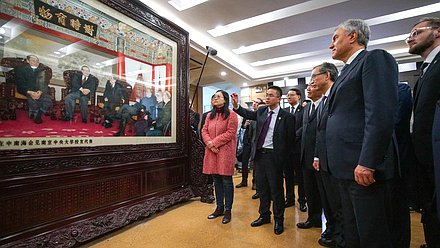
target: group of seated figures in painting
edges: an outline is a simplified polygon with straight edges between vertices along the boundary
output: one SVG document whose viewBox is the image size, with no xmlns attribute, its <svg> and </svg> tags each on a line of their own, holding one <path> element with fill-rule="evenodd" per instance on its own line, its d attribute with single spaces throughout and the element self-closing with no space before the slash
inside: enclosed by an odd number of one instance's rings
<svg viewBox="0 0 440 248">
<path fill-rule="evenodd" d="M 171 93 L 167 91 L 157 90 L 154 95 L 154 88 L 146 86 L 144 96 L 132 103 L 127 96 L 127 85 L 131 92 L 131 87 L 126 82 L 119 80 L 114 75 L 108 78 L 101 101 L 95 106 L 95 95 L 99 81 L 91 72 L 89 66 L 82 66 L 80 71 L 73 70 L 69 73 L 64 72 L 64 79 L 67 88 L 62 92 L 61 106 L 58 110 L 54 110 L 54 96 L 49 93 L 48 80 L 44 80 L 45 71 L 48 67 L 41 64 L 37 56 L 33 55 L 28 55 L 25 62 L 14 68 L 16 91 L 22 95 L 22 99 L 26 99 L 29 118 L 36 124 L 43 123 L 42 115 L 50 115 L 49 111 L 60 111 L 59 116 L 51 116 L 53 120 L 59 120 L 67 122 L 74 122 L 79 118 L 74 115 L 80 115 L 82 123 L 87 123 L 88 119 L 92 120 L 91 114 L 96 116 L 93 122 L 102 124 L 103 128 L 111 128 L 115 123 L 116 119 L 120 126 L 114 136 L 125 136 L 126 124 L 133 124 L 132 134 L 138 136 L 169 136 L 171 124 Z M 52 76 L 50 69 L 50 77 Z"/>
</svg>

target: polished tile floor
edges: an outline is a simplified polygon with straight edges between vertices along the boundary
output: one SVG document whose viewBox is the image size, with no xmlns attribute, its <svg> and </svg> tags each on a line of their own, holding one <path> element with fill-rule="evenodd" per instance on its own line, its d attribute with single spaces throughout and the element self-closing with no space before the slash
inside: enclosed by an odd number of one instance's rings
<svg viewBox="0 0 440 248">
<path fill-rule="evenodd" d="M 215 209 L 215 204 L 201 203 L 198 198 L 165 210 L 149 218 L 139 221 L 87 244 L 81 247 L 100 248 L 148 248 L 189 247 L 193 248 L 204 247 L 229 248 L 240 247 L 282 247 L 315 248 L 322 247 L 316 243 L 322 230 L 318 228 L 303 230 L 296 228 L 295 223 L 306 220 L 306 214 L 299 211 L 298 206 L 287 208 L 285 214 L 285 232 L 278 236 L 273 233 L 273 223 L 254 228 L 250 226 L 251 222 L 258 217 L 258 207 L 259 201 L 250 199 L 254 192 L 250 187 L 235 189 L 235 193 L 232 214 L 232 221 L 228 224 L 221 224 L 221 218 L 208 220 L 207 216 Z M 423 241 L 423 231 L 420 222 L 420 213 L 411 213 L 412 237 L 411 248 L 418 248 Z M 241 173 L 234 177 L 234 184 L 241 182 Z"/>
</svg>

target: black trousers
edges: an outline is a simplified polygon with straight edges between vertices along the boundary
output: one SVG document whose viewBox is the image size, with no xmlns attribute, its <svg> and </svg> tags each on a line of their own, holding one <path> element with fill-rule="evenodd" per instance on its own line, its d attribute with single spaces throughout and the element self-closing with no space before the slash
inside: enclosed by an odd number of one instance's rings
<svg viewBox="0 0 440 248">
<path fill-rule="evenodd" d="M 390 226 L 392 211 L 390 202 L 387 198 L 388 194 L 387 191 L 390 187 L 391 180 L 385 181 L 377 181 L 369 186 L 365 187 L 358 184 L 355 181 L 339 179 L 339 189 L 341 197 L 341 202 L 343 213 L 343 224 L 344 238 L 346 243 L 346 247 L 355 248 L 378 248 L 393 247 Z"/>
<path fill-rule="evenodd" d="M 243 145 L 242 158 L 242 182 L 243 182 L 247 183 L 249 168 L 249 162 L 251 150 L 251 144 L 245 144 Z"/>
<path fill-rule="evenodd" d="M 273 202 L 273 212 L 275 220 L 282 221 L 284 220 L 284 208 L 285 210 L 284 201 L 283 174 L 283 165 L 275 163 L 278 159 L 273 151 L 267 151 L 263 153 L 261 150 L 257 150 L 255 158 L 255 162 L 257 165 L 256 171 L 257 183 L 257 191 L 260 195 L 260 202 L 259 213 L 261 217 L 269 218 L 271 214 L 270 209 L 270 205 L 272 199 Z"/>
<path fill-rule="evenodd" d="M 322 208 L 321 199 L 319 191 L 316 177 L 318 176 L 316 171 L 312 169 L 303 169 L 303 175 L 304 183 L 305 195 L 307 199 L 308 213 L 308 220 L 314 223 L 321 223 L 321 218 Z"/>
<path fill-rule="evenodd" d="M 410 216 L 408 200 L 407 195 L 408 190 L 407 183 L 400 177 L 396 177 L 388 186 L 392 187 L 387 191 L 389 192 L 392 206 L 392 218 L 390 228 L 392 237 L 393 247 L 404 248 L 409 248 L 410 246 L 411 233 Z"/>
<path fill-rule="evenodd" d="M 300 154 L 295 153 L 292 162 L 286 164 L 284 169 L 284 173 L 286 189 L 286 202 L 295 202 L 295 197 L 294 188 L 296 182 L 298 186 L 298 203 L 306 203 L 306 199 L 304 187 L 303 171 L 300 164 Z"/>
<path fill-rule="evenodd" d="M 433 247 L 434 248 L 440 248 L 440 220 L 438 219 L 436 207 L 436 202 L 435 197 L 429 204 L 425 204 L 425 207 L 423 208 L 422 217 L 422 222 L 424 231 L 425 239 L 426 242 L 429 248 Z"/>
<path fill-rule="evenodd" d="M 326 227 L 331 234 L 333 241 L 336 243 L 337 247 L 345 247 L 345 244 L 343 232 L 343 215 L 341 203 L 341 199 L 340 195 L 338 182 L 336 178 L 335 178 L 326 171 L 321 170 L 316 172 L 316 177 L 317 183 L 322 205 L 324 210 L 324 214 L 327 220 Z"/>
</svg>

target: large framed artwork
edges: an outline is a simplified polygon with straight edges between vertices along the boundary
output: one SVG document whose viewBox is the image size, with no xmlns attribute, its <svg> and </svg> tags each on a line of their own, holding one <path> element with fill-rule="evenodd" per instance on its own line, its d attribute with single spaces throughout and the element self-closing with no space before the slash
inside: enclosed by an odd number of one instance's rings
<svg viewBox="0 0 440 248">
<path fill-rule="evenodd" d="M 1 247 L 68 247 L 77 246 L 130 223 L 198 195 L 210 200 L 213 194 L 201 174 L 201 162 L 204 147 L 189 127 L 188 91 L 189 33 L 162 17 L 138 0 L 1 0 L 0 5 L 0 243 Z M 190 142 L 194 139 L 198 149 L 191 149 Z"/>
<path fill-rule="evenodd" d="M 0 149 L 24 149 L 65 147 L 100 146 L 106 145 L 176 143 L 178 123 L 178 99 L 187 92 L 182 91 L 183 75 L 180 58 L 185 40 L 175 34 L 161 32 L 145 25 L 97 1 L 57 0 L 7 0 L 0 3 L 0 55 L 1 59 L 0 90 Z"/>
</svg>

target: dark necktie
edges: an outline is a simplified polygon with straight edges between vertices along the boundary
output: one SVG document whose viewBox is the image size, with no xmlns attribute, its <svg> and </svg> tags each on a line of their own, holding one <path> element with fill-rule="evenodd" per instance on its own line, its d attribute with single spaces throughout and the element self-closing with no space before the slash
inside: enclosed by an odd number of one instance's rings
<svg viewBox="0 0 440 248">
<path fill-rule="evenodd" d="M 309 111 L 309 116 L 311 116 L 315 111 L 315 105 L 312 101 L 311 106 L 312 104 L 311 109 L 310 113 Z"/>
<path fill-rule="evenodd" d="M 421 66 L 419 70 L 420 70 L 420 77 L 423 77 L 425 70 L 429 65 L 429 63 L 425 62 L 424 62 Z"/>
<path fill-rule="evenodd" d="M 85 81 L 87 80 L 87 77 L 84 77 L 82 80 L 82 84 L 86 82 Z"/>
<path fill-rule="evenodd" d="M 260 134 L 259 137 L 257 145 L 257 149 L 263 148 L 262 147 L 263 145 L 269 128 L 273 112 L 274 111 L 270 111 L 264 123 Z"/>
<path fill-rule="evenodd" d="M 323 112 L 326 102 L 327 96 L 323 96 L 321 102 L 318 107 L 318 113 L 317 111 L 318 119 L 320 119 L 322 115 L 322 113 Z"/>
<path fill-rule="evenodd" d="M 290 113 L 293 114 L 294 114 L 295 109 L 292 105 L 292 107 L 290 107 Z"/>
</svg>

